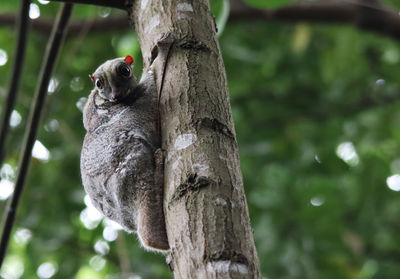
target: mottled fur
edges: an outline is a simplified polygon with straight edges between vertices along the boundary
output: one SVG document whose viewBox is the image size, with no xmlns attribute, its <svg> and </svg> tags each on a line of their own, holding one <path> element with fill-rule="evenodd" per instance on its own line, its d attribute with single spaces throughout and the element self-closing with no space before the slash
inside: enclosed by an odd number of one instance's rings
<svg viewBox="0 0 400 279">
<path fill-rule="evenodd" d="M 130 232 L 137 232 L 140 240 L 145 248 L 153 250 L 169 250 L 163 211 L 163 159 L 160 147 L 158 99 L 154 76 L 152 71 L 146 71 L 138 85 L 133 75 L 126 83 L 130 86 L 123 85 L 114 70 L 123 57 L 106 62 L 97 69 L 94 76 L 107 80 L 107 86 L 114 87 L 108 91 L 119 89 L 122 95 L 117 101 L 110 100 L 96 88 L 91 92 L 83 112 L 83 121 L 87 133 L 83 143 L 81 155 L 81 171 L 83 184 L 95 207 L 106 216 L 122 225 L 124 229 Z"/>
</svg>

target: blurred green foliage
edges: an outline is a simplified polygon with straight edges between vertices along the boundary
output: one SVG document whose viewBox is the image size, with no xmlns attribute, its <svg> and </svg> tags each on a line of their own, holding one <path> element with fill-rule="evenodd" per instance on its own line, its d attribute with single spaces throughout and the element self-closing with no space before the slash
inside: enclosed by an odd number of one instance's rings
<svg viewBox="0 0 400 279">
<path fill-rule="evenodd" d="M 292 2 L 296 2 L 293 0 L 244 0 L 246 3 L 256 8 L 278 8 L 286 5 Z"/>
<path fill-rule="evenodd" d="M 387 279 L 398 278 L 400 273 L 400 180 L 400 133 L 398 127 L 400 120 L 400 66 L 400 50 L 398 42 L 375 34 L 361 32 L 351 27 L 336 25 L 282 24 L 259 21 L 228 22 L 220 38 L 228 78 L 245 185 L 258 253 L 264 278 L 353 279 L 383 278 Z M 1 278 L 93 278 L 172 278 L 163 256 L 146 252 L 138 246 L 136 237 L 119 231 L 117 240 L 104 241 L 106 227 L 115 233 L 107 222 L 94 218 L 89 225 L 82 222 L 88 212 L 79 175 L 79 153 L 84 134 L 80 107 L 92 88 L 88 75 L 105 60 L 130 53 L 135 57 L 137 76 L 141 71 L 141 57 L 137 38 L 130 29 L 108 32 L 89 32 L 89 26 L 84 25 L 79 33 L 70 35 L 65 44 L 54 72 L 55 87 L 47 100 L 38 139 L 51 152 L 48 160 L 33 159 L 5 264 L 0 273 Z M 33 30 L 30 34 L 22 83 L 16 108 L 23 121 L 13 126 L 7 145 L 7 166 L 1 168 L 0 197 L 6 188 L 4 181 L 13 181 L 20 152 L 23 132 L 48 37 Z M 1 106 L 9 82 L 15 43 L 15 30 L 10 26 L 0 26 L 0 49 L 7 54 L 7 63 L 0 67 L 0 84 Z M 88 6 L 76 6 L 72 20 L 119 15 L 118 11 Z M 34 1 L 40 9 L 40 18 L 53 18 L 59 6 L 56 2 L 44 5 Z M 17 12 L 18 1 L 4 0 L 0 12 Z M 394 0 L 385 2 L 398 10 L 400 4 Z M 0 200 L 0 213 L 5 212 L 6 199 Z"/>
</svg>

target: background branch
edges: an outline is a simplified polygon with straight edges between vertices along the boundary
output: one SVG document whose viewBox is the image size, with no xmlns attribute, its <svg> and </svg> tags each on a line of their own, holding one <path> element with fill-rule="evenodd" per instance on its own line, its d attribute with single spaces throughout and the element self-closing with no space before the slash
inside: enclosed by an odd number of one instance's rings
<svg viewBox="0 0 400 279">
<path fill-rule="evenodd" d="M 98 6 L 103 6 L 121 9 L 123 9 L 125 10 L 124 0 L 50 0 L 48 1 L 61 2 L 69 3 L 84 4 L 88 4 Z"/>
<path fill-rule="evenodd" d="M 363 30 L 373 31 L 393 38 L 400 41 L 400 17 L 397 12 L 375 2 L 352 1 L 346 0 L 295 3 L 278 9 L 270 10 L 261 10 L 250 7 L 242 1 L 236 0 L 231 0 L 231 9 L 230 20 L 255 20 L 284 21 L 297 22 L 302 21 L 309 22 L 332 23 L 342 23 L 354 25 Z"/>
<path fill-rule="evenodd" d="M 17 21 L 18 37 L 12 72 L 12 76 L 8 91 L 5 98 L 4 107 L 2 114 L 1 124 L 0 143 L 0 166 L 2 166 L 3 161 L 5 157 L 5 145 L 7 136 L 9 129 L 9 123 L 12 111 L 13 110 L 18 92 L 21 77 L 23 66 L 25 59 L 27 34 L 29 25 L 29 17 L 28 17 L 30 2 L 29 0 L 21 1 L 19 16 Z"/>
<path fill-rule="evenodd" d="M 126 28 L 129 28 L 128 17 L 124 15 L 103 18 L 97 18 L 90 20 L 75 20 L 70 22 L 68 30 L 68 35 L 73 35 L 75 36 L 80 34 L 83 25 L 90 25 L 90 31 L 107 31 L 118 30 Z M 34 30 L 42 34 L 47 36 L 51 31 L 53 24 L 53 20 L 48 18 L 39 18 L 32 21 L 31 25 Z M 0 14 L 0 25 L 15 25 L 17 18 L 14 14 Z"/>
<path fill-rule="evenodd" d="M 28 123 L 25 130 L 23 151 L 18 168 L 18 174 L 13 195 L 6 209 L 7 216 L 3 225 L 0 246 L 0 269 L 4 259 L 15 219 L 16 213 L 23 190 L 27 172 L 29 167 L 33 145 L 36 139 L 37 131 L 39 124 L 41 114 L 45 99 L 50 78 L 60 49 L 65 36 L 67 24 L 71 14 L 73 5 L 71 4 L 64 4 L 59 14 L 47 47 L 41 71 L 39 75 L 39 81 L 30 113 Z"/>
<path fill-rule="evenodd" d="M 253 8 L 247 5 L 243 1 L 237 0 L 231 0 L 231 11 L 229 21 L 254 20 L 261 20 L 283 22 L 300 22 L 302 21 L 314 23 L 340 23 L 353 25 L 362 30 L 371 31 L 390 37 L 400 41 L 400 17 L 397 12 L 381 5 L 376 3 L 368 3 L 368 5 L 359 1 L 350 1 L 346 0 L 297 3 L 273 10 L 262 10 Z M 117 16 L 103 19 L 93 19 L 91 31 L 97 31 L 120 30 L 129 26 L 126 16 Z M 48 34 L 51 29 L 52 23 L 50 19 L 39 18 L 32 22 L 32 28 L 41 33 Z M 16 19 L 15 15 L 7 14 L 0 14 L 0 25 L 10 25 L 15 23 Z M 78 34 L 84 20 L 78 20 L 70 23 L 69 34 L 74 35 Z M 116 3 L 112 6 L 109 1 L 97 1 L 95 5 L 101 5 L 121 8 L 121 3 Z M 75 1 L 83 4 L 90 1 L 87 0 Z"/>
</svg>

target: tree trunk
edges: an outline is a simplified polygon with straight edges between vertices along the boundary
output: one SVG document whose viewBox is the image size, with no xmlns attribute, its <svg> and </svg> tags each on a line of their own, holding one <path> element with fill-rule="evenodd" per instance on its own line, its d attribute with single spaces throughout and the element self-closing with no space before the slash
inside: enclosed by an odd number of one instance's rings
<svg viewBox="0 0 400 279">
<path fill-rule="evenodd" d="M 154 50 L 161 39 L 167 34 L 171 33 L 174 41 L 168 57 L 164 75 L 157 75 L 161 93 L 160 100 L 160 107 L 162 138 L 162 147 L 166 151 L 165 168 L 165 176 L 164 209 L 169 243 L 171 248 L 171 266 L 176 278 L 261 278 L 258 260 L 252 233 L 239 162 L 238 150 L 230 105 L 225 71 L 216 34 L 215 22 L 211 13 L 208 0 L 200 0 L 183 2 L 175 0 L 135 0 L 129 5 L 130 19 L 133 22 L 141 44 L 145 67 L 151 63 L 155 55 Z"/>
</svg>

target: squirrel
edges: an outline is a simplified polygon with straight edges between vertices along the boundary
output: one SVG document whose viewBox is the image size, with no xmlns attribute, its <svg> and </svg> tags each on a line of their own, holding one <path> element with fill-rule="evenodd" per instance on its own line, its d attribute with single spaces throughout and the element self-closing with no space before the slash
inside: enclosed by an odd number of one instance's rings
<svg viewBox="0 0 400 279">
<path fill-rule="evenodd" d="M 83 186 L 95 207 L 107 217 L 117 222 L 128 232 L 136 232 L 143 247 L 149 250 L 164 251 L 169 250 L 163 210 L 163 155 L 161 150 L 157 87 L 152 67 L 143 73 L 139 83 L 133 74 L 133 59 L 130 55 L 125 57 L 109 60 L 99 66 L 93 74 L 89 75 L 95 86 L 91 92 L 83 111 L 83 121 L 86 132 L 82 147 L 80 166 Z"/>
</svg>

